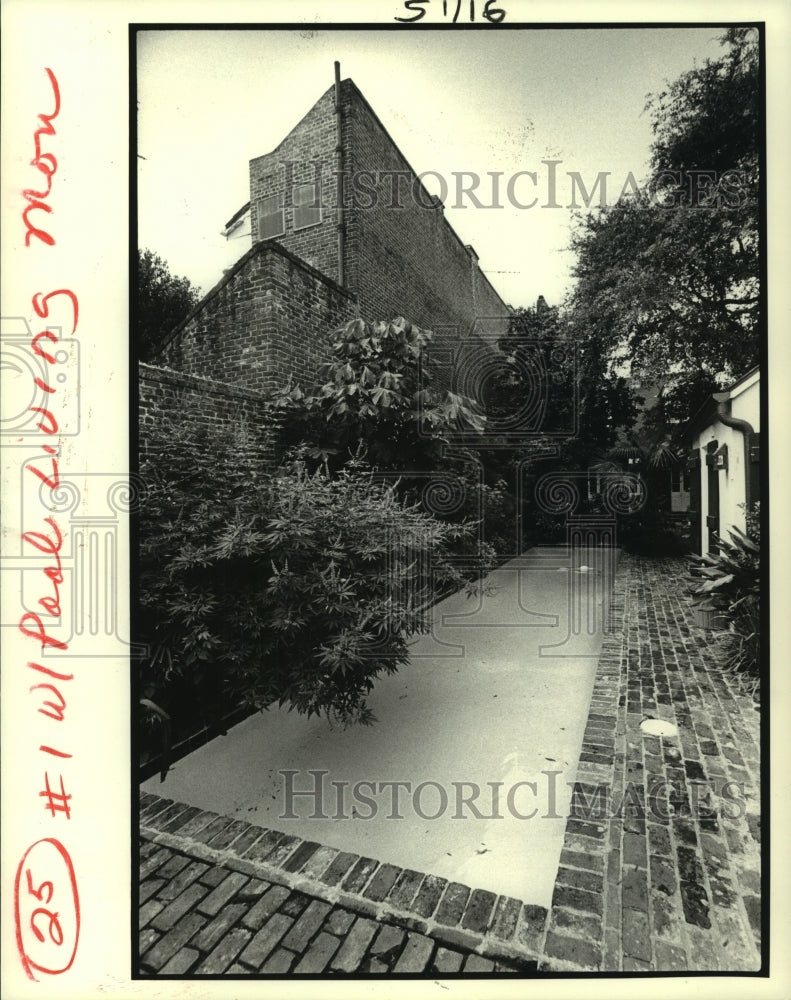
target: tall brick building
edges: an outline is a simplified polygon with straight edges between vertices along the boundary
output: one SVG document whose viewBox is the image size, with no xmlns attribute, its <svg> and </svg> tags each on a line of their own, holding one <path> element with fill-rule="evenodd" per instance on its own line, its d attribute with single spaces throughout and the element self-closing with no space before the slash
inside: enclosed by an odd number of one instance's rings
<svg viewBox="0 0 791 1000">
<path fill-rule="evenodd" d="M 434 331 L 439 350 L 489 350 L 506 328 L 510 311 L 481 270 L 473 247 L 464 245 L 445 217 L 442 202 L 430 195 L 352 79 L 341 80 L 336 63 L 336 80 L 274 150 L 250 161 L 250 201 L 229 220 L 224 231 L 228 237 L 249 232 L 250 246 L 163 345 L 157 363 L 188 377 L 209 378 L 253 393 L 266 393 L 283 384 L 289 375 L 310 383 L 328 352 L 326 334 L 347 319 L 358 316 L 368 321 L 387 320 L 399 315 Z M 146 375 L 143 371 L 140 396 L 145 402 Z"/>
<path fill-rule="evenodd" d="M 273 239 L 351 291 L 357 298 L 362 317 L 381 320 L 402 314 L 420 325 L 433 328 L 455 326 L 464 334 L 478 321 L 507 316 L 508 309 L 481 270 L 473 247 L 465 246 L 445 218 L 442 203 L 429 194 L 353 81 L 347 78 L 335 88 L 331 86 L 275 150 L 250 162 L 250 227 L 254 239 Z M 339 190 L 344 191 L 339 214 Z"/>
</svg>

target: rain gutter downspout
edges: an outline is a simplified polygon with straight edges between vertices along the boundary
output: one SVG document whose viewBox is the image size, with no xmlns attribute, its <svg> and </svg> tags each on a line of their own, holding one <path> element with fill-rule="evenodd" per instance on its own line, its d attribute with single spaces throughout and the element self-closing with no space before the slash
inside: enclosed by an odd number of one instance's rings
<svg viewBox="0 0 791 1000">
<path fill-rule="evenodd" d="M 336 200 L 338 271 L 338 284 L 344 286 L 345 281 L 344 266 L 344 218 L 343 195 L 343 172 L 344 164 L 342 140 L 342 115 L 340 86 L 341 82 L 339 61 L 334 61 L 335 77 L 334 93 L 335 101 L 336 131 Z"/>
<path fill-rule="evenodd" d="M 749 510 L 752 502 L 750 468 L 752 443 L 755 432 L 751 424 L 743 419 L 733 417 L 730 413 L 730 393 L 713 393 L 713 397 L 717 404 L 717 419 L 725 425 L 739 431 L 744 437 L 745 510 Z"/>
</svg>

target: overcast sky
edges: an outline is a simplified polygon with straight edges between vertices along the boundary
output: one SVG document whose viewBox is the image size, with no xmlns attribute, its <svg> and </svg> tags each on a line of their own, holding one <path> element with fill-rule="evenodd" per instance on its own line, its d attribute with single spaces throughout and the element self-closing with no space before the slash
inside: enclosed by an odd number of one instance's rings
<svg viewBox="0 0 791 1000">
<path fill-rule="evenodd" d="M 464 242 L 475 246 L 482 267 L 504 299 L 514 306 L 533 304 L 540 293 L 552 304 L 559 302 L 571 285 L 569 239 L 571 184 L 567 171 L 578 171 L 589 189 L 600 171 L 610 171 L 608 198 L 614 200 L 631 171 L 638 180 L 646 175 L 651 135 L 649 117 L 644 113 L 645 97 L 696 64 L 722 53 L 719 27 L 699 29 L 614 29 L 435 31 L 336 31 L 328 29 L 279 31 L 155 31 L 138 35 L 139 169 L 139 242 L 163 256 L 174 274 L 185 275 L 207 293 L 230 263 L 228 247 L 219 230 L 248 199 L 248 161 L 273 149 L 333 82 L 333 61 L 339 59 L 343 78 L 352 77 L 416 172 L 437 171 L 449 185 L 445 214 Z M 502 171 L 500 211 L 475 208 L 466 197 L 457 209 L 454 172 L 475 171 L 484 178 L 478 192 L 484 205 L 491 202 L 489 171 Z M 508 204 L 505 183 L 518 169 L 536 172 L 538 185 L 523 176 L 513 190 L 523 204 L 539 196 L 539 205 L 525 210 Z M 557 208 L 540 208 L 549 201 L 547 159 L 557 159 Z M 439 180 L 427 177 L 428 191 L 440 193 Z"/>
</svg>

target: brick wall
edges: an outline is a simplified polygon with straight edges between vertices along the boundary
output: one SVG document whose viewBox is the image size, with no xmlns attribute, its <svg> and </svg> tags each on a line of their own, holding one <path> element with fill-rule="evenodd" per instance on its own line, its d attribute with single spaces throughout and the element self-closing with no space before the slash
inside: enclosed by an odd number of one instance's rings
<svg viewBox="0 0 791 1000">
<path fill-rule="evenodd" d="M 421 326 L 438 330 L 455 326 L 463 336 L 471 329 L 489 341 L 503 333 L 509 310 L 478 265 L 477 257 L 465 246 L 445 218 L 442 206 L 429 207 L 433 201 L 354 83 L 349 78 L 341 83 L 344 196 L 344 285 L 359 298 L 360 315 L 370 322 L 402 315 Z M 279 192 L 283 196 L 285 234 L 276 238 L 278 243 L 327 275 L 338 279 L 336 168 L 337 129 L 334 87 L 330 87 L 274 151 L 250 161 L 250 188 L 253 241 L 258 238 L 257 200 Z M 320 181 L 322 211 L 320 224 L 294 231 L 293 184 Z M 404 171 L 395 206 L 390 171 Z"/>
<path fill-rule="evenodd" d="M 218 431 L 232 430 L 245 427 L 248 432 L 246 446 L 255 454 L 267 460 L 271 457 L 264 400 L 260 395 L 194 375 L 188 375 L 143 363 L 138 365 L 139 447 L 141 458 L 150 453 L 153 447 L 152 436 L 155 428 L 161 428 L 166 421 L 214 434 Z"/>
<path fill-rule="evenodd" d="M 282 385 L 291 374 L 300 382 L 314 382 L 319 365 L 328 358 L 327 333 L 357 313 L 354 296 L 277 244 L 268 242 L 255 244 L 207 295 L 194 312 L 174 333 L 157 358 L 158 363 L 181 372 L 231 384 L 252 392 L 267 393 Z"/>
<path fill-rule="evenodd" d="M 343 289 L 336 281 L 339 271 L 335 168 L 337 139 L 334 88 L 330 87 L 275 150 L 250 162 L 252 247 L 224 276 L 159 352 L 157 363 L 186 374 L 212 379 L 258 393 L 269 393 L 292 376 L 301 383 L 314 383 L 319 365 L 328 358 L 327 333 L 357 314 L 370 322 L 399 315 L 436 332 L 436 355 L 444 372 L 450 364 L 445 346 L 471 334 L 472 343 L 462 349 L 472 372 L 482 341 L 491 343 L 506 328 L 508 309 L 478 266 L 477 259 L 446 221 L 441 206 L 432 206 L 429 196 L 352 80 L 341 83 L 344 165 L 346 180 L 366 170 L 376 176 L 376 203 L 366 208 L 353 194 L 351 182 L 346 185 L 343 257 L 345 270 Z M 321 180 L 321 218 L 315 225 L 294 230 L 293 185 Z M 264 242 L 257 240 L 259 200 L 278 192 L 283 196 L 285 234 Z M 390 181 L 380 175 L 384 171 L 408 171 L 400 208 L 391 207 Z M 452 384 L 451 388 L 470 394 L 469 385 Z"/>
<path fill-rule="evenodd" d="M 510 311 L 480 269 L 475 255 L 465 246 L 445 218 L 442 206 L 428 207 L 434 202 L 351 79 L 342 83 L 345 171 L 360 178 L 365 171 L 375 176 L 374 182 L 365 177 L 364 183 L 375 191 L 375 196 L 347 194 L 345 260 L 347 285 L 357 293 L 362 317 L 376 319 L 402 315 L 421 326 L 433 328 L 440 339 L 442 328 L 456 327 L 462 337 L 472 330 L 490 341 L 505 332 L 506 322 L 492 322 L 492 317 L 506 318 Z M 407 172 L 399 182 L 380 173 L 394 171 Z M 394 197 L 393 185 L 400 184 Z"/>
<path fill-rule="evenodd" d="M 337 143 L 334 90 L 331 86 L 281 143 L 271 152 L 250 161 L 251 230 L 253 243 L 258 239 L 258 200 L 280 192 L 284 202 L 285 234 L 276 238 L 279 243 L 324 274 L 336 280 L 339 276 L 336 206 L 336 181 L 332 174 L 335 168 L 335 151 Z M 320 223 L 305 229 L 294 230 L 293 186 L 302 183 L 320 183 L 322 209 Z"/>
</svg>

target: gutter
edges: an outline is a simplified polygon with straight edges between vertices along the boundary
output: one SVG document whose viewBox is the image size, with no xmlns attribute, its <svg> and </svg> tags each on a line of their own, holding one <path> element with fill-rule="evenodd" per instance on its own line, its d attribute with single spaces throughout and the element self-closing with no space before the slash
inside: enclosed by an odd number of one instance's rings
<svg viewBox="0 0 791 1000">
<path fill-rule="evenodd" d="M 338 277 L 338 284 L 344 287 L 344 217 L 343 194 L 343 171 L 344 167 L 342 137 L 342 115 L 340 85 L 341 85 L 340 65 L 339 61 L 334 61 L 335 79 L 334 86 L 336 129 L 336 205 L 337 227 Z"/>
<path fill-rule="evenodd" d="M 745 509 L 749 510 L 752 501 L 750 468 L 752 443 L 755 432 L 751 424 L 747 421 L 732 416 L 730 412 L 730 392 L 712 394 L 717 404 L 717 419 L 726 426 L 739 431 L 744 436 L 744 461 L 745 493 Z"/>
</svg>

